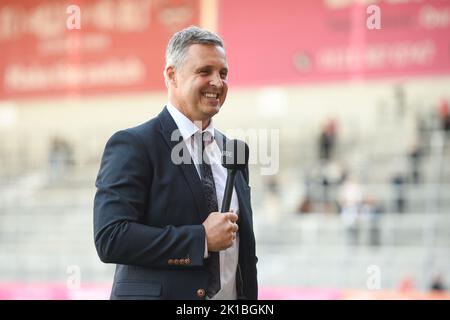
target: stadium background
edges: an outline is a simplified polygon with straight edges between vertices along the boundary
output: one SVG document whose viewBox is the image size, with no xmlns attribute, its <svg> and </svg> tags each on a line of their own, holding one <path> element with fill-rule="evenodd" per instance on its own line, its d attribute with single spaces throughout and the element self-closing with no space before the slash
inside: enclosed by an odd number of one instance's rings
<svg viewBox="0 0 450 320">
<path fill-rule="evenodd" d="M 251 167 L 252 198 L 257 245 L 260 297 L 264 299 L 444 299 L 450 298 L 450 146 L 448 101 L 450 94 L 450 2 L 443 0 L 416 1 L 286 0 L 275 1 L 197 0 L 162 0 L 24 1 L 0 0 L 0 299 L 107 299 L 115 266 L 100 263 L 93 244 L 92 205 L 95 190 L 94 183 L 105 142 L 115 131 L 141 123 L 158 114 L 167 100 L 162 75 L 165 45 L 173 32 L 194 23 L 218 32 L 224 37 L 230 68 L 228 100 L 215 120 L 217 127 L 230 134 L 248 138 L 256 132 L 260 139 L 249 146 L 262 152 Z M 81 30 L 66 28 L 72 13 L 66 11 L 70 4 L 81 8 Z M 376 5 L 381 15 L 381 29 L 369 29 L 367 22 L 373 15 L 368 6 Z M 277 174 L 262 174 L 269 158 Z M 271 150 L 261 149 L 258 141 L 270 141 Z"/>
</svg>

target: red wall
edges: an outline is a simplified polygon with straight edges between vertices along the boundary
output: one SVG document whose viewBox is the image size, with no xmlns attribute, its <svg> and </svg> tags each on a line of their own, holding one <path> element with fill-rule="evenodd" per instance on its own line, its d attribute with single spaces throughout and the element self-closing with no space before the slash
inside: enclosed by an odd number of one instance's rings
<svg viewBox="0 0 450 320">
<path fill-rule="evenodd" d="M 372 14 L 365 13 L 368 5 L 353 5 L 353 0 L 289 0 L 267 1 L 254 0 L 238 1 L 220 0 L 219 31 L 225 37 L 230 68 L 230 83 L 243 86 L 252 85 L 281 84 L 343 80 L 357 78 L 376 78 L 406 76 L 450 74 L 450 1 L 444 0 L 417 1 L 413 0 L 395 1 L 375 0 L 381 14 L 381 29 L 368 30 L 366 21 Z"/>
</svg>

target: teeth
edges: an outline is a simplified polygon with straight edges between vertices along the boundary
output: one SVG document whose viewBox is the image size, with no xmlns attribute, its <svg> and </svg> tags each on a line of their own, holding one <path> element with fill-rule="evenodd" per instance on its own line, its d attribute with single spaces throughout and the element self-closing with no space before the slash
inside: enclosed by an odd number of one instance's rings
<svg viewBox="0 0 450 320">
<path fill-rule="evenodd" d="M 207 98 L 217 98 L 218 96 L 218 94 L 214 93 L 204 93 L 204 96 Z"/>
</svg>

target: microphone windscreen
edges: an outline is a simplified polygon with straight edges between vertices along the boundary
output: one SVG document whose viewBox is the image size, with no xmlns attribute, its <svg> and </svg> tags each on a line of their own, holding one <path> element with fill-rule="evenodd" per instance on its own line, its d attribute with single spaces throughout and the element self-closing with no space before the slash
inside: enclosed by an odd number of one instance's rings
<svg viewBox="0 0 450 320">
<path fill-rule="evenodd" d="M 243 170 L 247 167 L 248 163 L 249 155 L 249 150 L 248 145 L 243 141 L 235 139 L 231 140 L 228 140 L 224 148 L 222 155 L 222 164 L 225 168 L 233 170 Z"/>
</svg>

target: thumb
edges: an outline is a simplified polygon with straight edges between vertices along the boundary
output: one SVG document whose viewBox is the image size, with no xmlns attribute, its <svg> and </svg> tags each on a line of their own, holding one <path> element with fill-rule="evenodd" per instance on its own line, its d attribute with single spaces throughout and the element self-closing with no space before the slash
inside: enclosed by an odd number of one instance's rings
<svg viewBox="0 0 450 320">
<path fill-rule="evenodd" d="M 234 223 L 238 220 L 238 218 L 237 214 L 231 211 L 228 214 L 228 219 Z"/>
</svg>

